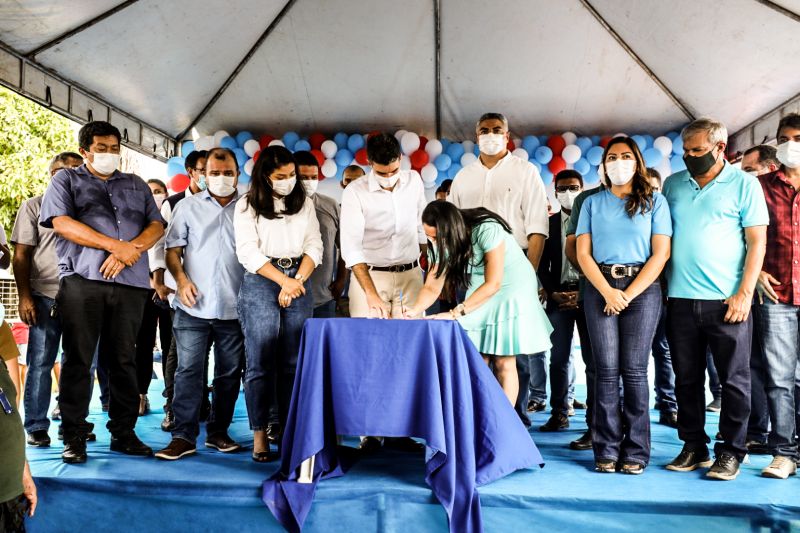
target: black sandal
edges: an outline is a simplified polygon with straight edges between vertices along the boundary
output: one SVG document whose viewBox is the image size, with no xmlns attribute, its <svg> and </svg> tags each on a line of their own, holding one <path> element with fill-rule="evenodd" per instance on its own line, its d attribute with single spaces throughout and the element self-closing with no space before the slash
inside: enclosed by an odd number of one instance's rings
<svg viewBox="0 0 800 533">
<path fill-rule="evenodd" d="M 252 460 L 258 463 L 265 463 L 270 462 L 278 458 L 280 454 L 268 450 L 258 452 L 254 450 L 252 453 Z"/>
</svg>

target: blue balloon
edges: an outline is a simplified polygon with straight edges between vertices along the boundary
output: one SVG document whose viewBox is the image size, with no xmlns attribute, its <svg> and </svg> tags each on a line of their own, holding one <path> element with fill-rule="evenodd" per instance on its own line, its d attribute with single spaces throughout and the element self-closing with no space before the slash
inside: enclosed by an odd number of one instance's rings
<svg viewBox="0 0 800 533">
<path fill-rule="evenodd" d="M 460 164 L 458 163 L 454 163 L 448 168 L 447 173 L 447 175 L 449 179 L 454 179 L 457 174 L 461 169 L 462 168 Z"/>
<path fill-rule="evenodd" d="M 535 151 L 533 155 L 536 160 L 543 165 L 548 164 L 552 160 L 553 154 L 552 150 L 546 146 L 539 146 Z"/>
<path fill-rule="evenodd" d="M 677 136 L 673 140 L 672 150 L 675 155 L 682 156 L 684 153 L 683 144 L 683 140 L 681 136 Z"/>
<path fill-rule="evenodd" d="M 543 167 L 540 174 L 543 182 L 545 186 L 549 185 L 552 181 L 553 179 L 553 175 L 551 171 L 550 171 L 548 167 Z"/>
<path fill-rule="evenodd" d="M 541 171 L 542 167 L 542 166 L 535 158 L 531 157 L 530 159 L 529 157 L 529 162 L 533 164 L 537 169 L 539 171 Z"/>
<path fill-rule="evenodd" d="M 593 146 L 592 138 L 591 140 L 589 137 L 578 137 L 575 142 L 575 145 L 581 149 L 581 153 L 584 154 Z"/>
<path fill-rule="evenodd" d="M 434 166 L 440 171 L 445 171 L 452 165 L 452 160 L 450 156 L 446 154 L 439 154 L 434 160 Z"/>
<path fill-rule="evenodd" d="M 347 144 L 347 148 L 353 153 L 357 152 L 359 150 L 364 147 L 365 143 L 363 136 L 359 134 L 354 134 L 349 137 Z"/>
<path fill-rule="evenodd" d="M 670 140 L 674 141 L 676 137 L 680 136 L 679 135 L 679 133 L 675 131 L 670 131 L 665 134 Z"/>
<path fill-rule="evenodd" d="M 596 166 L 600 164 L 602 160 L 602 156 L 604 151 L 604 148 L 600 146 L 594 146 L 586 152 L 586 159 L 591 165 Z"/>
<path fill-rule="evenodd" d="M 479 157 L 480 153 L 480 149 L 478 144 L 475 144 L 473 148 L 473 154 L 477 157 Z"/>
<path fill-rule="evenodd" d="M 589 187 L 590 186 L 595 185 L 600 182 L 600 178 L 596 167 L 593 167 L 588 173 L 584 175 L 584 180 L 585 186 Z"/>
<path fill-rule="evenodd" d="M 288 150 L 293 150 L 295 145 L 300 139 L 299 134 L 293 131 L 288 131 L 283 135 L 282 139 L 285 146 Z"/>
<path fill-rule="evenodd" d="M 548 135 L 540 135 L 539 134 L 538 139 L 540 143 L 540 146 L 542 146 L 546 145 L 547 141 L 548 141 L 549 137 Z"/>
<path fill-rule="evenodd" d="M 243 149 L 239 148 L 234 148 L 233 151 L 236 157 L 237 163 L 240 167 L 244 165 L 250 158 Z"/>
<path fill-rule="evenodd" d="M 178 174 L 185 174 L 186 171 L 184 165 L 179 163 L 175 161 L 169 161 L 167 164 L 167 177 L 171 178 Z"/>
<path fill-rule="evenodd" d="M 446 152 L 448 147 L 453 143 L 449 140 L 450 139 L 444 138 L 439 139 L 439 140 L 442 145 L 442 148 L 443 152 Z"/>
<path fill-rule="evenodd" d="M 652 135 L 646 134 L 642 136 L 645 138 L 647 148 L 651 147 L 653 146 L 654 138 Z"/>
<path fill-rule="evenodd" d="M 346 133 L 342 132 L 338 132 L 340 133 L 336 133 L 333 139 L 339 149 L 346 149 L 348 145 L 349 137 Z"/>
<path fill-rule="evenodd" d="M 254 138 L 252 133 L 248 131 L 242 131 L 237 134 L 235 138 L 237 143 L 239 147 L 243 147 L 246 141 L 250 140 Z"/>
<path fill-rule="evenodd" d="M 185 157 L 181 156 L 173 156 L 167 160 L 167 163 L 175 163 L 177 164 L 184 165 L 185 161 Z"/>
<path fill-rule="evenodd" d="M 463 145 L 459 143 L 454 143 L 447 147 L 446 152 L 450 157 L 452 161 L 459 161 L 465 152 Z"/>
<path fill-rule="evenodd" d="M 181 153 L 184 157 L 190 153 L 196 150 L 195 145 L 193 141 L 185 141 L 182 145 L 181 149 Z"/>
<path fill-rule="evenodd" d="M 634 135 L 630 137 L 638 145 L 640 151 L 642 151 L 642 152 L 646 149 L 647 145 L 646 138 L 641 135 Z"/>
<path fill-rule="evenodd" d="M 338 166 L 337 164 L 337 171 L 334 177 L 335 180 L 340 182 L 343 178 L 343 173 L 346 166 Z"/>
<path fill-rule="evenodd" d="M 599 144 L 601 140 L 601 136 L 597 135 L 595 135 L 591 136 L 592 145 L 599 145 Z"/>
<path fill-rule="evenodd" d="M 645 150 L 643 154 L 645 161 L 646 165 L 651 168 L 656 167 L 661 163 L 663 159 L 663 154 L 657 149 L 652 147 Z"/>
<path fill-rule="evenodd" d="M 674 155 L 670 160 L 671 170 L 673 174 L 686 169 L 685 163 L 682 157 L 678 155 Z M 663 175 L 662 178 L 666 178 Z"/>
<path fill-rule="evenodd" d="M 534 150 L 540 146 L 539 140 L 536 136 L 532 135 L 528 135 L 523 138 L 522 142 L 522 146 L 530 155 Z"/>
<path fill-rule="evenodd" d="M 344 148 L 337 151 L 335 155 L 335 159 L 337 166 L 342 167 L 346 167 L 352 163 L 354 158 L 353 154 L 348 149 Z"/>
<path fill-rule="evenodd" d="M 226 136 L 221 139 L 219 145 L 220 147 L 230 149 L 232 150 L 239 147 L 235 139 L 230 136 Z"/>
<path fill-rule="evenodd" d="M 238 183 L 241 184 L 247 184 L 251 182 L 251 176 L 248 174 L 244 172 L 240 172 L 240 174 L 238 178 Z"/>
<path fill-rule="evenodd" d="M 306 140 L 300 139 L 302 140 L 297 141 L 294 146 L 294 150 L 295 152 L 300 151 L 310 151 L 311 147 L 310 143 Z"/>
<path fill-rule="evenodd" d="M 574 170 L 578 171 L 583 177 L 590 171 L 591 167 L 590 163 L 585 158 L 581 157 L 578 161 L 575 162 L 573 166 Z"/>
<path fill-rule="evenodd" d="M 439 171 L 436 178 L 435 182 L 437 186 L 442 184 L 441 183 L 446 179 L 450 179 L 448 177 L 447 171 Z"/>
</svg>

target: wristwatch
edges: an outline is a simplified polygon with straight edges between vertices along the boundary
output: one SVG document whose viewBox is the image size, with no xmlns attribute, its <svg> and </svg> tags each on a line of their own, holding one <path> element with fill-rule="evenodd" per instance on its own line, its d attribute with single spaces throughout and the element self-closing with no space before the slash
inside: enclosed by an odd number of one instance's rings
<svg viewBox="0 0 800 533">
<path fill-rule="evenodd" d="M 460 316 L 465 316 L 466 312 L 464 303 L 459 303 L 454 309 L 454 316 L 457 312 Z"/>
<path fill-rule="evenodd" d="M 302 283 L 304 283 L 305 279 L 304 276 L 298 273 L 295 277 L 295 279 L 299 280 Z"/>
</svg>

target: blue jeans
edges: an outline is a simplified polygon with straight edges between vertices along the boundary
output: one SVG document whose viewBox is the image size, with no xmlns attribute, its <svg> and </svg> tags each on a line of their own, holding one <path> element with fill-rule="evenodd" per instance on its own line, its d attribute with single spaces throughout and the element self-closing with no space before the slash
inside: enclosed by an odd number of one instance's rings
<svg viewBox="0 0 800 533">
<path fill-rule="evenodd" d="M 673 370 L 670 350 L 666 335 L 666 319 L 667 311 L 666 307 L 662 302 L 661 309 L 661 313 L 654 338 L 652 344 L 652 352 L 654 360 L 655 377 L 654 381 L 655 401 L 661 412 L 677 412 L 677 402 L 675 396 L 674 386 L 675 376 Z"/>
<path fill-rule="evenodd" d="M 59 318 L 49 316 L 55 300 L 34 292 L 33 297 L 37 320 L 35 325 L 30 326 L 27 354 L 28 371 L 24 392 L 25 420 L 24 425 L 27 433 L 42 430 L 48 431 L 50 423 L 48 412 L 51 397 L 52 381 L 51 372 L 58 355 L 61 337 L 61 323 Z"/>
<path fill-rule="evenodd" d="M 172 330 L 176 341 L 178 357 L 172 405 L 176 425 L 171 436 L 194 443 L 199 433 L 199 420 L 201 407 L 207 384 L 205 380 L 204 366 L 210 339 L 214 345 L 214 371 L 212 405 L 211 415 L 206 425 L 208 436 L 227 432 L 231 423 L 240 388 L 240 381 L 244 359 L 244 340 L 238 320 L 205 319 L 194 317 L 181 309 L 176 309 Z"/>
<path fill-rule="evenodd" d="M 751 385 L 751 411 L 747 429 L 747 441 L 756 441 L 760 443 L 768 442 L 770 416 L 768 400 L 766 389 L 766 364 L 764 360 L 758 321 L 753 320 L 753 337 L 750 363 Z"/>
<path fill-rule="evenodd" d="M 772 430 L 769 435 L 769 444 L 772 454 L 798 459 L 798 448 L 795 439 L 795 401 L 794 394 L 796 369 L 800 355 L 800 306 L 790 305 L 765 301 L 765 303 L 754 307 L 755 317 L 760 335 L 761 345 L 766 366 L 766 388 L 772 424 Z"/>
<path fill-rule="evenodd" d="M 547 380 L 546 359 L 547 351 L 542 353 L 532 354 L 527 356 L 529 379 L 529 400 L 532 400 L 543 403 L 547 402 Z"/>
<path fill-rule="evenodd" d="M 278 422 L 283 426 L 287 417 L 294 381 L 302 331 L 305 320 L 311 317 L 313 302 L 310 292 L 292 301 L 289 307 L 281 308 L 278 303 L 278 296 L 281 290 L 278 284 L 257 274 L 246 273 L 239 292 L 238 309 L 245 338 L 246 366 L 244 384 L 249 422 L 252 430 L 265 430 L 270 423 Z M 298 268 L 282 270 L 287 276 L 294 277 Z"/>
<path fill-rule="evenodd" d="M 608 316 L 604 313 L 605 301 L 601 294 L 591 284 L 587 284 L 585 295 L 585 312 L 594 357 L 596 377 L 595 396 L 595 409 L 593 417 L 593 447 L 596 460 L 628 461 L 647 466 L 650 456 L 649 386 L 647 376 L 649 354 L 661 310 L 661 285 L 656 281 L 630 303 L 621 314 Z M 633 278 L 614 279 L 607 275 L 607 279 L 612 288 L 624 290 Z M 620 413 L 619 377 L 622 377 L 624 391 L 623 412 Z M 627 428 L 627 432 L 623 432 L 623 425 Z"/>
<path fill-rule="evenodd" d="M 575 369 L 572 362 L 573 352 L 573 335 L 576 324 L 581 341 L 581 350 L 590 350 L 591 346 L 588 335 L 584 313 L 582 309 L 566 310 L 554 309 L 548 309 L 548 316 L 554 329 L 551 334 L 550 369 L 551 393 L 550 403 L 553 413 L 560 413 L 566 416 L 574 398 Z M 593 392 L 593 387 L 586 387 Z"/>
</svg>

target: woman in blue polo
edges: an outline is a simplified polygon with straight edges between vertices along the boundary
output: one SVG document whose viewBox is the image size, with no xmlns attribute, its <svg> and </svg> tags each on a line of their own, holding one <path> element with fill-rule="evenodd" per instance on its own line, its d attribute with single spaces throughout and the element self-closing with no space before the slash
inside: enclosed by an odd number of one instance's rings
<svg viewBox="0 0 800 533">
<path fill-rule="evenodd" d="M 669 256 L 672 231 L 671 218 L 665 197 L 652 191 L 643 158 L 635 142 L 626 136 L 611 139 L 604 152 L 601 166 L 608 188 L 586 199 L 581 209 L 576 235 L 578 261 L 588 282 L 585 295 L 584 308 L 596 366 L 593 441 L 596 471 L 641 474 L 649 462 L 650 452 L 649 398 L 647 373 L 649 354 L 661 310 L 661 291 L 658 278 Z M 624 405 L 620 413 L 619 377 L 624 385 Z"/>
</svg>

